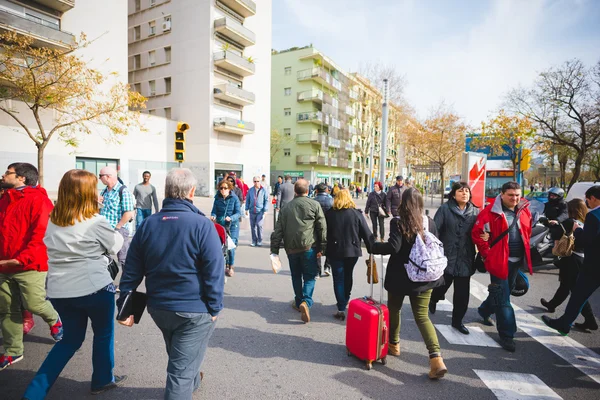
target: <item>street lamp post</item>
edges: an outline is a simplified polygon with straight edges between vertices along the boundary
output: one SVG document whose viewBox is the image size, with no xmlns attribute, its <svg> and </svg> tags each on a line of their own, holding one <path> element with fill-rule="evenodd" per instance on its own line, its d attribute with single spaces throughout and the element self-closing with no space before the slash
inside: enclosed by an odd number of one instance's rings
<svg viewBox="0 0 600 400">
<path fill-rule="evenodd" d="M 388 79 L 383 80 L 384 85 L 383 92 L 382 119 L 381 147 L 380 164 L 380 180 L 385 186 L 386 178 L 385 172 L 386 168 L 386 163 L 387 141 L 388 119 Z"/>
</svg>

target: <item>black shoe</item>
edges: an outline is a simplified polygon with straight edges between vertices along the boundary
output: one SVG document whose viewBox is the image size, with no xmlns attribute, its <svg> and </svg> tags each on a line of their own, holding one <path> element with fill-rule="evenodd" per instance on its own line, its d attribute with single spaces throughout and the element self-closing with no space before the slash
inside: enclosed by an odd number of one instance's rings
<svg viewBox="0 0 600 400">
<path fill-rule="evenodd" d="M 97 395 L 103 393 L 107 391 L 123 385 L 123 383 L 127 380 L 127 376 L 125 375 L 120 376 L 114 375 L 114 382 L 108 384 L 98 389 L 90 391 L 92 395 Z"/>
<path fill-rule="evenodd" d="M 429 311 L 431 314 L 435 314 L 436 310 L 437 302 L 430 300 L 429 305 Z"/>
<path fill-rule="evenodd" d="M 459 331 L 461 333 L 465 335 L 467 335 L 470 333 L 468 329 L 465 325 L 461 323 L 462 324 L 452 324 L 452 327 Z"/>
<path fill-rule="evenodd" d="M 549 311 L 547 312 L 554 313 L 555 311 L 555 307 L 552 306 L 550 302 L 546 301 L 543 297 L 540 301 L 543 306 Z"/>
<path fill-rule="evenodd" d="M 478 308 L 478 314 L 482 317 L 483 321 L 481 322 L 483 325 L 490 326 L 494 326 L 494 325 L 490 317 L 485 317 L 482 315 L 480 310 Z"/>
<path fill-rule="evenodd" d="M 563 336 L 567 336 L 570 330 L 570 328 L 565 329 L 564 327 L 560 325 L 557 319 L 553 319 L 545 315 L 541 317 L 542 321 L 549 327 L 558 331 L 558 333 L 562 335 Z"/>
<path fill-rule="evenodd" d="M 598 325 L 594 320 L 593 322 L 589 321 L 585 321 L 584 323 L 576 323 L 573 325 L 577 328 L 581 330 L 591 330 L 593 331 L 598 330 Z"/>
<path fill-rule="evenodd" d="M 502 348 L 510 352 L 515 352 L 516 350 L 516 345 L 513 339 L 507 338 L 500 338 L 500 344 Z"/>
</svg>

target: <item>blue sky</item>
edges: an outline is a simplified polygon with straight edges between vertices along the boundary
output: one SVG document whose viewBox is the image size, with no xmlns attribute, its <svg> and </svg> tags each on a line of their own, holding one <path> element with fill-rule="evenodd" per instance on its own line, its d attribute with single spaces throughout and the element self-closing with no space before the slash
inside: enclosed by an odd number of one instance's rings
<svg viewBox="0 0 600 400">
<path fill-rule="evenodd" d="M 600 0 L 358 0 L 273 0 L 273 48 L 279 50 L 311 43 L 347 71 L 357 71 L 366 62 L 379 62 L 393 66 L 406 77 L 406 98 L 415 108 L 419 116 L 423 117 L 442 100 L 449 104 L 471 124 L 477 125 L 498 109 L 504 94 L 510 89 L 519 85 L 529 85 L 541 71 L 575 57 L 579 58 L 590 66 L 600 60 Z"/>
</svg>

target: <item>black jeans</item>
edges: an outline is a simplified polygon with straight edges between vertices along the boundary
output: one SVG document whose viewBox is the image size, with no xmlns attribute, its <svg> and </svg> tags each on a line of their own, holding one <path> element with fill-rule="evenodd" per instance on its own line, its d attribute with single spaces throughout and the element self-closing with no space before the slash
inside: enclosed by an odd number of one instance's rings
<svg viewBox="0 0 600 400">
<path fill-rule="evenodd" d="M 560 284 L 553 297 L 549 302 L 552 307 L 556 308 L 566 300 L 570 294 L 574 291 L 579 274 L 579 270 L 583 267 L 583 258 L 573 254 L 572 256 L 563 258 L 559 261 L 559 269 L 560 267 L 559 278 Z M 581 308 L 581 314 L 585 319 L 586 322 L 595 322 L 594 314 L 591 306 L 587 300 Z"/>
<path fill-rule="evenodd" d="M 378 237 L 378 231 L 377 233 L 378 224 L 379 222 L 379 231 L 381 239 L 383 240 L 385 236 L 385 231 L 384 218 L 383 216 L 379 216 L 379 212 L 377 211 L 370 211 L 369 215 L 371 219 L 373 228 L 373 234 L 376 240 Z"/>
<path fill-rule="evenodd" d="M 572 293 L 566 308 L 565 313 L 558 320 L 560 324 L 562 324 L 567 332 L 580 313 L 583 313 L 583 309 L 587 303 L 589 298 L 600 286 L 600 275 L 597 271 L 584 270 L 580 271 L 575 287 L 572 289 Z"/>
<path fill-rule="evenodd" d="M 452 325 L 458 325 L 462 324 L 463 319 L 468 309 L 470 294 L 470 281 L 471 277 L 460 277 L 444 274 L 445 285 L 434 288 L 431 298 L 431 301 L 436 303 L 444 299 L 445 295 L 452 283 L 454 283 L 453 303 L 452 320 Z"/>
</svg>

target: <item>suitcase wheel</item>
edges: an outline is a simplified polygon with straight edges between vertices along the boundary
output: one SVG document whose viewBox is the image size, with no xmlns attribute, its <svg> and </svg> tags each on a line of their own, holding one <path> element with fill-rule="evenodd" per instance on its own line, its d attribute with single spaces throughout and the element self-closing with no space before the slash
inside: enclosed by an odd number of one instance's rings
<svg viewBox="0 0 600 400">
<path fill-rule="evenodd" d="M 366 368 L 367 370 L 371 370 L 372 368 L 372 363 L 371 361 L 367 361 L 366 364 Z"/>
<path fill-rule="evenodd" d="M 383 357 L 381 360 L 382 364 L 385 365 L 387 364 L 387 357 Z"/>
</svg>

